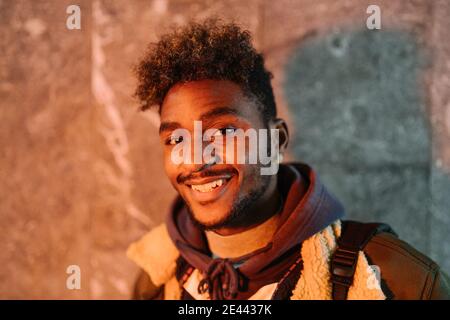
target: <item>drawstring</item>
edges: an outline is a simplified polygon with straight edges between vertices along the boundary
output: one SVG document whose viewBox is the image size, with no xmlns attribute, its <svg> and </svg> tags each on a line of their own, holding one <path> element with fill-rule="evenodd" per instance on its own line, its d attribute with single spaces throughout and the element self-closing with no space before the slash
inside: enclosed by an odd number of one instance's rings
<svg viewBox="0 0 450 320">
<path fill-rule="evenodd" d="M 273 243 L 271 242 L 266 246 L 255 251 L 240 257 L 230 259 L 226 258 L 225 259 L 219 258 L 212 259 L 206 255 L 197 253 L 194 248 L 187 244 L 177 240 L 175 244 L 187 262 L 201 270 L 206 270 L 204 278 L 200 282 L 197 289 L 200 294 L 208 292 L 212 300 L 230 300 L 236 298 L 241 288 L 240 285 L 240 281 L 246 278 L 240 271 L 234 268 L 233 264 L 239 264 L 254 256 L 269 250 L 272 248 Z"/>
<path fill-rule="evenodd" d="M 233 299 L 237 296 L 239 288 L 239 281 L 240 277 L 238 271 L 233 266 L 232 262 L 228 259 L 216 258 L 209 263 L 205 277 L 199 282 L 198 291 L 201 294 L 208 292 L 211 296 L 211 300 L 228 300 Z"/>
</svg>

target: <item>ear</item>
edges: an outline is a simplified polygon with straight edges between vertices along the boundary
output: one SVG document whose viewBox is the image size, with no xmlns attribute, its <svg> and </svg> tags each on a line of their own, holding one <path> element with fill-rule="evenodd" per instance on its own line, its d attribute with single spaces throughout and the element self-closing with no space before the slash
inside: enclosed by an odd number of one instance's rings
<svg viewBox="0 0 450 320">
<path fill-rule="evenodd" d="M 287 124 L 283 119 L 277 118 L 276 119 L 270 120 L 270 124 L 269 125 L 271 129 L 278 129 L 279 131 L 279 148 L 280 156 L 284 154 L 287 148 L 289 141 L 289 134 Z"/>
</svg>

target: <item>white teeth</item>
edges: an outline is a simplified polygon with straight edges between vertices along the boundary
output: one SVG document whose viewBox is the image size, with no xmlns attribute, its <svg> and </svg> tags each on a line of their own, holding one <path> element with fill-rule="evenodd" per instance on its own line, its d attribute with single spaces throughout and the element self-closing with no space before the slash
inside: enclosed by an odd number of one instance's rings
<svg viewBox="0 0 450 320">
<path fill-rule="evenodd" d="M 224 182 L 224 180 L 223 179 L 219 179 L 205 184 L 199 185 L 191 185 L 191 188 L 194 190 L 201 192 L 209 192 L 216 188 L 216 187 L 220 187 Z"/>
</svg>

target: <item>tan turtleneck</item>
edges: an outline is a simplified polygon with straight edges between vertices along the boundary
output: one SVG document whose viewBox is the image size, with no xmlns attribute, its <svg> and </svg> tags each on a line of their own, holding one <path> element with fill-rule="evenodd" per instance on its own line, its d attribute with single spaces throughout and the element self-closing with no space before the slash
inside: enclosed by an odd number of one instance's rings
<svg viewBox="0 0 450 320">
<path fill-rule="evenodd" d="M 206 235 L 209 246 L 213 254 L 221 258 L 234 258 L 242 256 L 252 252 L 265 246 L 271 241 L 276 230 L 277 229 L 280 215 L 276 213 L 275 215 L 255 227 L 240 233 L 227 236 L 223 236 L 218 234 L 213 231 L 206 231 Z"/>
</svg>

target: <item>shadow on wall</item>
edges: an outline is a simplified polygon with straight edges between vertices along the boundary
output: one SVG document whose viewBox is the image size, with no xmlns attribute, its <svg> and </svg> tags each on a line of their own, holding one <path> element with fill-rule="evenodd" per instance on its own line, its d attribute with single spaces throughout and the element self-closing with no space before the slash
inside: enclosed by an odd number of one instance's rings
<svg viewBox="0 0 450 320">
<path fill-rule="evenodd" d="M 430 129 L 420 77 L 426 66 L 425 60 L 414 37 L 406 33 L 394 31 L 341 31 L 323 36 L 312 36 L 304 39 L 292 54 L 286 66 L 283 89 L 292 119 L 295 124 L 292 140 L 294 144 L 291 150 L 295 159 L 309 163 L 318 171 L 320 177 L 336 196 L 344 202 L 347 212 L 347 219 L 387 222 L 398 232 L 401 237 L 423 252 L 439 256 L 439 250 L 449 250 L 444 248 L 432 249 L 430 243 L 432 236 L 430 227 L 433 209 L 442 210 L 449 207 L 441 203 L 434 203 L 433 192 L 444 192 L 440 188 L 450 185 L 450 178 L 432 167 Z M 435 181 L 448 181 L 434 190 L 432 179 L 434 175 L 441 177 Z M 442 265 L 450 266 L 450 262 L 437 259 Z"/>
</svg>

